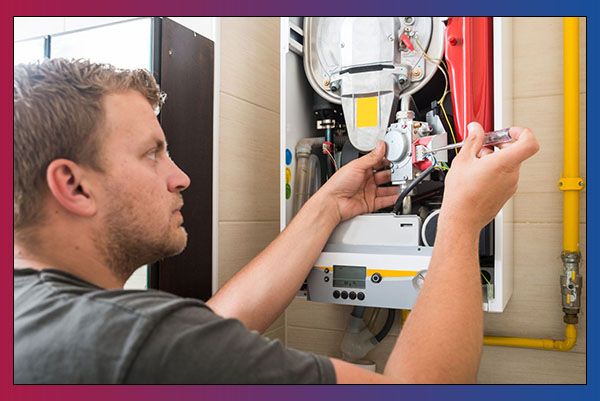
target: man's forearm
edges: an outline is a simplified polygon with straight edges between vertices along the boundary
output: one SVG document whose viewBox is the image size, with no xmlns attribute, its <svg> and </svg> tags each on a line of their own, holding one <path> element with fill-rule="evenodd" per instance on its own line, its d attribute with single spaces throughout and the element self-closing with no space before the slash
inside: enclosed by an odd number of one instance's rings
<svg viewBox="0 0 600 401">
<path fill-rule="evenodd" d="M 475 380 L 481 354 L 483 330 L 482 298 L 478 256 L 478 245 L 479 231 L 471 227 L 465 226 L 442 211 L 437 234 L 435 248 L 423 288 L 414 308 L 404 327 L 386 366 L 385 373 L 404 381 L 419 382 L 471 382 Z"/>
<path fill-rule="evenodd" d="M 339 215 L 336 207 L 330 198 L 317 193 L 306 204 L 283 232 L 264 250 L 230 280 L 208 301 L 208 305 L 221 316 L 240 319 L 250 329 L 263 332 L 282 313 L 299 289 L 333 230 L 339 222 Z"/>
</svg>

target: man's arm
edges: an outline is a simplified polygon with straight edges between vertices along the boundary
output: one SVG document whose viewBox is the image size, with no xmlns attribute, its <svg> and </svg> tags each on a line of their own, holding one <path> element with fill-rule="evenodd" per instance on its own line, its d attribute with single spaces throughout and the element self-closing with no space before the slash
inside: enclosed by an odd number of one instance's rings
<svg viewBox="0 0 600 401">
<path fill-rule="evenodd" d="M 483 131 L 480 125 L 471 123 L 469 127 L 470 135 L 466 144 L 454 160 L 446 181 L 443 205 L 440 214 L 434 251 L 423 288 L 411 313 L 389 358 L 383 376 L 367 372 L 341 361 L 333 360 L 338 383 L 365 382 L 455 383 L 475 382 L 483 340 L 483 322 L 482 301 L 478 255 L 478 241 L 480 230 L 493 219 L 503 205 L 516 191 L 519 169 L 522 162 L 537 152 L 539 146 L 531 131 L 517 128 L 511 129 L 511 134 L 517 138 L 516 142 L 497 152 L 482 147 Z"/>
<path fill-rule="evenodd" d="M 374 169 L 382 167 L 388 163 L 384 158 L 385 144 L 381 141 L 374 151 L 350 163 L 334 175 L 315 195 L 311 197 L 281 234 L 263 251 L 226 283 L 207 303 L 220 316 L 238 318 L 250 329 L 262 332 L 279 316 L 290 303 L 309 273 L 330 235 L 339 222 L 354 216 L 392 205 L 397 197 L 397 187 L 377 187 L 390 181 L 390 173 L 387 169 L 374 174 Z"/>
</svg>

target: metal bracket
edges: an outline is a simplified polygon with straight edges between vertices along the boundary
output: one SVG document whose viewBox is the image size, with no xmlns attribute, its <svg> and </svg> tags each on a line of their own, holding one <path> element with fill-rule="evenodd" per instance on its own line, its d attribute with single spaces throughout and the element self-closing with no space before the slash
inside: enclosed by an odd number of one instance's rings
<svg viewBox="0 0 600 401">
<path fill-rule="evenodd" d="M 571 191 L 575 190 L 579 191 L 583 189 L 585 184 L 583 178 L 579 177 L 563 177 L 559 179 L 558 186 L 561 191 Z"/>
</svg>

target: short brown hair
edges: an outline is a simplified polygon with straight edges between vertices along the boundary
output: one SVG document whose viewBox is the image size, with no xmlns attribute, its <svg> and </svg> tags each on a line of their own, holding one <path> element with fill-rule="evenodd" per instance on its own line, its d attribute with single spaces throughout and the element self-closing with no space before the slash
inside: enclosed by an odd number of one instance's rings
<svg viewBox="0 0 600 401">
<path fill-rule="evenodd" d="M 144 96 L 158 113 L 164 101 L 164 96 L 151 73 L 143 69 L 131 70 L 118 69 L 111 65 L 94 63 L 84 60 L 51 59 L 36 63 L 16 65 L 14 71 L 14 154 L 13 158 L 14 176 L 14 232 L 30 227 L 42 217 L 43 199 L 47 193 L 46 172 L 48 166 L 54 159 L 63 158 L 100 170 L 99 153 L 105 114 L 102 103 L 104 95 L 126 90 L 136 90 Z"/>
</svg>

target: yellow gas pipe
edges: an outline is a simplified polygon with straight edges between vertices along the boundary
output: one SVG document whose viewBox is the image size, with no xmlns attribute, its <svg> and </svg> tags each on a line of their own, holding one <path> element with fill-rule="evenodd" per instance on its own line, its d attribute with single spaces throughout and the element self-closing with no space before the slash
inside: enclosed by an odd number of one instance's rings
<svg viewBox="0 0 600 401">
<path fill-rule="evenodd" d="M 548 350 L 569 351 L 576 345 L 577 331 L 576 327 L 581 285 L 581 278 L 578 271 L 580 258 L 579 245 L 579 193 L 583 188 L 583 180 L 579 175 L 579 22 L 577 17 L 565 17 L 564 22 L 564 171 L 559 181 L 559 188 L 564 194 L 563 217 L 563 246 L 562 259 L 565 266 L 565 275 L 561 277 L 561 281 L 563 297 L 563 310 L 565 314 L 565 338 L 561 340 L 542 338 L 499 337 L 484 336 L 484 345 L 541 349 Z M 402 322 L 406 320 L 410 311 L 402 309 Z"/>
<path fill-rule="evenodd" d="M 559 188 L 564 194 L 563 217 L 563 250 L 562 257 L 565 268 L 565 274 L 561 279 L 566 328 L 564 340 L 533 338 L 499 337 L 484 336 L 484 345 L 531 348 L 551 350 L 568 351 L 575 347 L 577 334 L 576 326 L 579 309 L 579 300 L 581 285 L 581 278 L 578 274 L 580 257 L 579 248 L 579 192 L 583 187 L 583 180 L 579 175 L 579 21 L 577 17 L 565 17 L 564 22 L 564 168 L 563 176 L 559 181 Z"/>
</svg>

